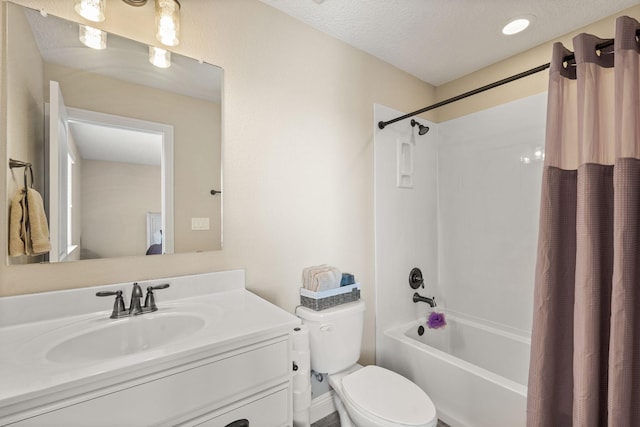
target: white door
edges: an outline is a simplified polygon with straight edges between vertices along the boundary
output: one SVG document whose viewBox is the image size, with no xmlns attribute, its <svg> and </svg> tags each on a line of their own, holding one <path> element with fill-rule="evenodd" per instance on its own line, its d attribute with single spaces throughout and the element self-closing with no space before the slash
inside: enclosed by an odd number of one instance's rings
<svg viewBox="0 0 640 427">
<path fill-rule="evenodd" d="M 68 192 L 67 180 L 68 174 L 68 158 L 69 154 L 68 145 L 69 130 L 67 113 L 60 87 L 58 82 L 50 81 L 49 133 L 48 144 L 48 175 L 49 179 L 48 192 L 48 199 L 51 249 L 49 261 L 54 262 L 62 261 L 67 254 L 67 218 Z"/>
</svg>

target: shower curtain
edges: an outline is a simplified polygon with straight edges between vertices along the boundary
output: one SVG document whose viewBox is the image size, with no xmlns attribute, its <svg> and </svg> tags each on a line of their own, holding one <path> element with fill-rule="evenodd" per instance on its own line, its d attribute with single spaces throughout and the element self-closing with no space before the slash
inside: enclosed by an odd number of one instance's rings
<svg viewBox="0 0 640 427">
<path fill-rule="evenodd" d="M 551 65 L 548 100 L 545 163 L 543 175 L 540 224 L 534 298 L 534 311 L 527 411 L 527 427 L 640 427 L 640 47 L 636 34 L 640 27 L 639 22 L 629 16 L 616 19 L 615 43 L 612 47 L 596 49 L 604 41 L 592 35 L 582 34 L 574 38 L 575 62 L 565 60 L 571 52 L 558 43 L 554 47 Z"/>
</svg>

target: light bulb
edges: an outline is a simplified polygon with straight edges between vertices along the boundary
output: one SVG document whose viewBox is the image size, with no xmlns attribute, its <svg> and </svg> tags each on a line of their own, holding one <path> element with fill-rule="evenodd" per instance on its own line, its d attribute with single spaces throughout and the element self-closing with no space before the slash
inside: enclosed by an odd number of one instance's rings
<svg viewBox="0 0 640 427">
<path fill-rule="evenodd" d="M 79 40 L 86 46 L 94 49 L 101 50 L 106 48 L 107 36 L 106 32 L 92 27 L 79 24 Z"/>
<path fill-rule="evenodd" d="M 149 59 L 150 63 L 157 67 L 162 68 L 169 68 L 171 65 L 171 52 L 164 49 L 155 47 L 153 46 L 149 46 Z"/>
<path fill-rule="evenodd" d="M 179 14 L 180 10 L 180 3 L 175 0 L 155 0 L 156 20 L 156 29 L 157 27 L 156 37 L 162 44 L 170 46 L 175 46 L 179 44 L 180 20 Z"/>
<path fill-rule="evenodd" d="M 105 0 L 76 0 L 75 10 L 79 15 L 88 20 L 95 22 L 99 22 L 104 21 L 105 17 Z"/>
<path fill-rule="evenodd" d="M 503 35 L 513 35 L 525 30 L 530 24 L 530 19 L 524 18 L 517 18 L 506 24 L 502 30 Z"/>
</svg>

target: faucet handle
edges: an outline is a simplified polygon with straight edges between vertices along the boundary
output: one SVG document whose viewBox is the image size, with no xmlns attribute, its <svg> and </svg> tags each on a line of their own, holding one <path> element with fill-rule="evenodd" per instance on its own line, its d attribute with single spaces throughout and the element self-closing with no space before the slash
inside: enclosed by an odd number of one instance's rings
<svg viewBox="0 0 640 427">
<path fill-rule="evenodd" d="M 120 296 L 122 295 L 122 291 L 120 290 L 116 291 L 100 291 L 96 293 L 96 296 L 100 297 L 118 295 L 116 296 Z"/>
<path fill-rule="evenodd" d="M 116 291 L 100 291 L 96 293 L 96 296 L 101 297 L 107 296 L 111 296 L 115 295 L 116 297 L 113 307 L 112 313 L 110 317 L 111 318 L 115 319 L 123 316 L 126 312 L 124 301 L 122 295 L 123 292 L 120 290 Z"/>
<path fill-rule="evenodd" d="M 168 283 L 159 285 L 153 286 L 147 286 L 147 293 L 145 298 L 145 302 L 143 308 L 146 312 L 150 312 L 157 311 L 157 307 L 155 301 L 155 297 L 153 291 L 156 290 L 167 289 L 171 285 Z"/>
</svg>

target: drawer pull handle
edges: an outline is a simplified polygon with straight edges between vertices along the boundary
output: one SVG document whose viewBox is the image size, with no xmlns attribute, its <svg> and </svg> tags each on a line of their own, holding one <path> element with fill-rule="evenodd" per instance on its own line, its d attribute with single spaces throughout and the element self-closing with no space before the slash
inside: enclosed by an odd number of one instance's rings
<svg viewBox="0 0 640 427">
<path fill-rule="evenodd" d="M 246 419 L 240 419 L 242 420 L 233 421 L 233 422 L 226 425 L 225 427 L 249 427 L 249 421 Z"/>
</svg>

